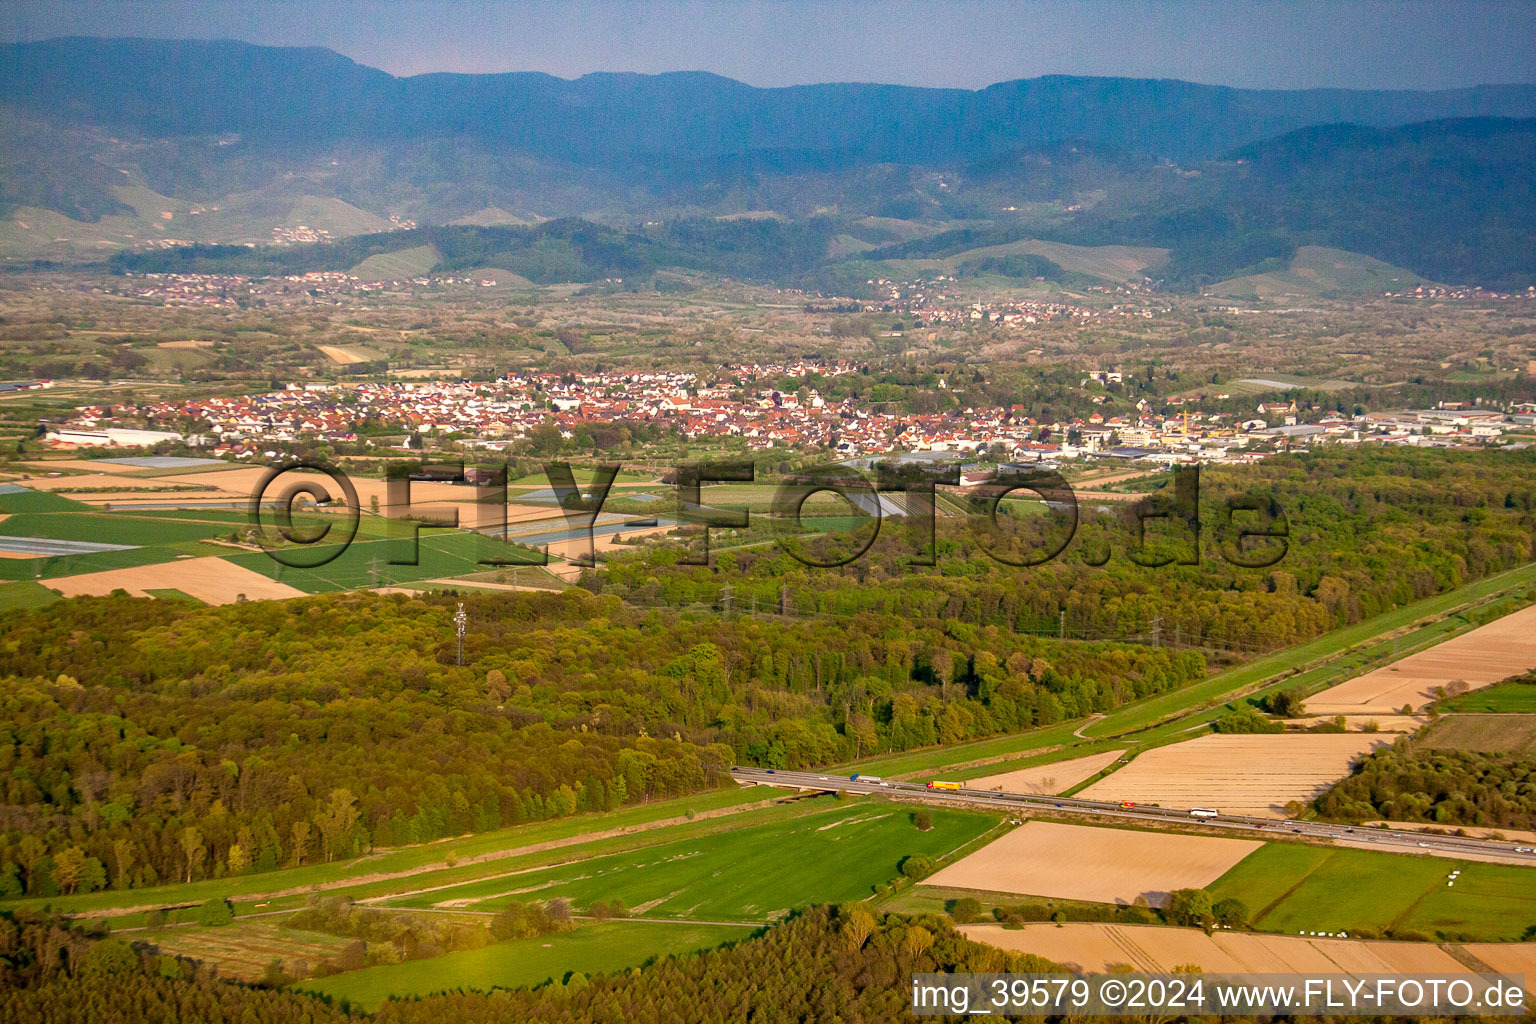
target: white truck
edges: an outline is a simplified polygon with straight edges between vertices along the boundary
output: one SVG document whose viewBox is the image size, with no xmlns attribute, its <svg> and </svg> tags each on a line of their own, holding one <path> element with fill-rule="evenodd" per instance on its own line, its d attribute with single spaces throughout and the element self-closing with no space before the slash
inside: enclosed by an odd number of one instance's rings
<svg viewBox="0 0 1536 1024">
<path fill-rule="evenodd" d="M 1219 816 L 1219 810 L 1207 808 L 1192 808 L 1189 812 L 1189 816 L 1197 818 L 1214 818 Z"/>
</svg>

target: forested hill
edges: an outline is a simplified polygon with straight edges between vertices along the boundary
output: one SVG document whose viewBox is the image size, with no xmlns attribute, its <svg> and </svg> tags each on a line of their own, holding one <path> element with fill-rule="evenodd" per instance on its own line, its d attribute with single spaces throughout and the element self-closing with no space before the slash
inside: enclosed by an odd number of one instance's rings
<svg viewBox="0 0 1536 1024">
<path fill-rule="evenodd" d="M 531 227 L 438 226 L 372 234 L 317 245 L 249 247 L 213 244 L 115 254 L 109 263 L 114 270 L 141 273 L 234 273 L 260 276 L 348 270 L 370 256 L 432 244 L 441 256 L 433 270 L 442 273 L 488 267 L 509 270 L 537 284 L 592 281 L 608 278 L 634 279 L 663 268 L 679 268 L 759 280 L 791 280 L 823 266 L 834 225 L 823 218 L 788 223 L 770 219 L 696 219 L 670 222 L 652 228 L 625 230 L 571 217 Z"/>
<path fill-rule="evenodd" d="M 449 226 L 380 233 L 314 246 L 205 246 L 118 253 L 113 268 L 135 272 L 216 272 L 261 275 L 349 269 L 371 255 L 434 244 L 440 273 L 494 265 L 540 284 L 643 277 L 658 269 L 673 267 L 757 280 L 835 287 L 840 278 L 861 279 L 865 273 L 839 274 L 839 263 L 862 268 L 875 261 L 947 256 L 1034 236 L 1083 245 L 1134 244 L 1169 248 L 1169 261 L 1158 270 L 1165 288 L 1184 291 L 1232 276 L 1283 268 L 1300 245 L 1320 245 L 1364 253 L 1437 281 L 1520 289 L 1536 278 L 1536 120 L 1472 119 L 1381 129 L 1344 125 L 1311 128 L 1246 148 L 1190 177 L 1160 175 L 1154 169 L 1125 179 L 1103 204 L 1051 227 L 1003 223 L 955 230 L 862 252 L 852 262 L 829 257 L 829 245 L 836 236 L 880 238 L 879 232 L 845 218 L 686 218 L 626 229 L 570 218 L 525 228 Z M 956 176 L 956 192 L 996 190 L 985 170 Z"/>
<path fill-rule="evenodd" d="M 1524 288 L 1536 279 L 1536 119 L 1455 119 L 1384 129 L 1345 124 L 1312 127 L 1239 149 L 1157 195 L 1121 196 L 1063 228 L 1059 237 L 1083 244 L 1142 244 L 1172 249 L 1169 263 L 1160 272 L 1168 284 L 1189 287 L 1240 274 L 1281 268 L 1300 245 L 1321 245 L 1367 254 L 1436 281 L 1479 284 L 1500 288 Z"/>
<path fill-rule="evenodd" d="M 1391 125 L 1451 116 L 1536 116 L 1536 85 L 1491 86 L 1436 92 L 1321 90 L 1245 90 L 1175 81 L 1056 76 L 1000 83 L 979 91 L 844 83 L 761 89 L 707 73 L 591 74 L 572 81 L 535 73 L 480 75 L 432 74 L 399 79 L 322 49 L 271 48 L 230 41 L 73 38 L 14 44 L 0 49 L 0 94 L 26 110 L 158 136 L 235 133 L 261 140 L 316 143 L 449 136 L 473 138 L 539 156 L 603 165 L 640 158 L 674 163 L 757 151 L 801 153 L 820 162 L 949 163 L 1022 147 L 1041 147 L 1072 139 L 1182 160 L 1204 158 L 1303 126 L 1334 122 Z"/>
<path fill-rule="evenodd" d="M 589 75 L 572 82 L 539 74 L 390 76 L 323 50 L 276 49 L 231 42 L 72 39 L 0 46 L 0 216 L 0 258 L 88 258 L 122 247 L 121 269 L 350 270 L 352 256 L 437 244 L 441 270 L 502 266 L 539 283 L 586 282 L 674 267 L 837 292 L 908 268 L 868 265 L 1030 238 L 1086 245 L 1141 245 L 1171 250 L 1155 276 L 1168 291 L 1284 268 L 1300 245 L 1359 252 L 1440 283 L 1522 289 L 1536 282 L 1536 84 L 1440 92 L 1242 91 L 1180 82 L 1056 77 L 1004 83 L 979 91 L 836 84 L 761 90 L 709 74 Z M 408 233 L 294 253 L 200 250 L 170 256 L 143 255 L 147 239 L 261 246 L 300 224 L 339 239 L 386 230 L 391 218 L 429 225 L 549 226 L 526 234 Z M 49 210 L 76 221 L 45 232 Z"/>
</svg>

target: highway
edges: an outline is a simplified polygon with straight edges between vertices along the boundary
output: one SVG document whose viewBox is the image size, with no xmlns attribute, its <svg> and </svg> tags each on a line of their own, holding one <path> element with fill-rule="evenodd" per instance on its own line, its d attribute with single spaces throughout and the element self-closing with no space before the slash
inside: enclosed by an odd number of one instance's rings
<svg viewBox="0 0 1536 1024">
<path fill-rule="evenodd" d="M 797 789 L 920 796 L 931 802 L 981 803 L 1020 811 L 1047 811 L 1056 815 L 1088 815 L 1157 824 L 1193 824 L 1245 834 L 1252 838 L 1306 838 L 1353 842 L 1398 852 L 1493 855 L 1536 865 L 1536 851 L 1528 844 L 1315 822 L 1284 820 L 1218 813 L 1214 816 L 1192 816 L 1191 810 L 965 788 L 932 790 L 922 783 L 737 766 L 730 770 L 737 782 Z"/>
</svg>

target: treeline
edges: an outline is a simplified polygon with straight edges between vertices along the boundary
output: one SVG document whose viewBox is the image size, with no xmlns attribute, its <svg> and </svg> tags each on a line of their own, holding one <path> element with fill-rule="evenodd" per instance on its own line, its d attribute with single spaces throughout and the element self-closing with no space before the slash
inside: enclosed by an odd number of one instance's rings
<svg viewBox="0 0 1536 1024">
<path fill-rule="evenodd" d="M 1425 747 L 1406 737 L 1388 749 L 1375 751 L 1360 761 L 1352 773 L 1314 801 L 1319 813 L 1330 818 L 1350 820 L 1378 819 L 1527 830 L 1536 829 L 1536 759 L 1512 755 Z"/>
<path fill-rule="evenodd" d="M 77 599 L 0 617 L 0 644 L 8 674 L 0 694 L 0 894 L 40 896 L 218 877 L 347 857 L 369 850 L 598 810 L 727 785 L 730 763 L 798 767 L 997 734 L 1082 716 L 1200 679 L 1206 666 L 1200 654 L 1111 644 L 1070 645 L 957 622 L 868 613 L 827 621 L 761 621 L 638 609 L 578 589 L 561 594 L 467 595 L 466 665 L 455 666 L 453 599 L 342 595 L 207 608 L 118 597 Z"/>
<path fill-rule="evenodd" d="M 679 565 L 677 550 L 661 546 L 609 557 L 609 570 L 592 584 L 644 605 L 717 604 L 728 582 L 733 608 L 779 609 L 782 600 L 797 615 L 845 616 L 869 612 L 1091 639 L 1133 637 L 1247 653 L 1275 650 L 1536 559 L 1536 452 L 1455 453 L 1376 448 L 1320 451 L 1274 457 L 1252 467 L 1203 469 L 1200 476 L 1202 534 L 1199 546 L 1179 519 L 1149 522 L 1145 535 L 1178 560 L 1198 556 L 1200 564 L 1147 567 L 1133 561 L 1139 530 L 1130 506 L 1100 512 L 1090 491 L 1078 494 L 1080 523 L 1070 546 L 1048 564 L 1025 568 L 1002 563 L 988 552 L 1047 550 L 1067 537 L 1067 524 L 1058 516 L 1023 517 L 998 531 L 976 516 L 937 519 L 937 566 L 916 564 L 928 538 L 904 520 L 886 516 L 871 549 L 841 569 L 809 568 L 780 545 L 717 552 L 710 567 Z M 1239 551 L 1238 529 L 1268 529 L 1272 510 L 1283 516 L 1288 534 L 1283 557 L 1267 568 L 1244 568 L 1227 561 L 1281 550 L 1274 541 L 1247 541 L 1247 553 Z M 804 552 L 821 560 L 842 540 L 806 542 Z M 1262 511 L 1231 516 L 1227 504 L 1236 498 Z"/>
</svg>

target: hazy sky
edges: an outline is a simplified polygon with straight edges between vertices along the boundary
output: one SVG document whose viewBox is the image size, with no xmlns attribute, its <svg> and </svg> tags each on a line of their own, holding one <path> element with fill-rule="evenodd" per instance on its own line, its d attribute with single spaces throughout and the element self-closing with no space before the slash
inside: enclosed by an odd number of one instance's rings
<svg viewBox="0 0 1536 1024">
<path fill-rule="evenodd" d="M 864 81 L 977 88 L 998 81 L 1051 73 L 1175 78 L 1246 87 L 1440 88 L 1476 84 L 1536 81 L 1536 1 L 1334 0 L 1213 3 L 1202 0 L 987 2 L 968 0 L 629 2 L 499 0 L 90 0 L 2 0 L 0 36 L 8 40 L 80 35 L 234 38 L 265 44 L 323 46 L 396 74 L 538 70 L 571 78 L 590 71 L 709 70 L 759 86 L 835 81 Z"/>
</svg>

